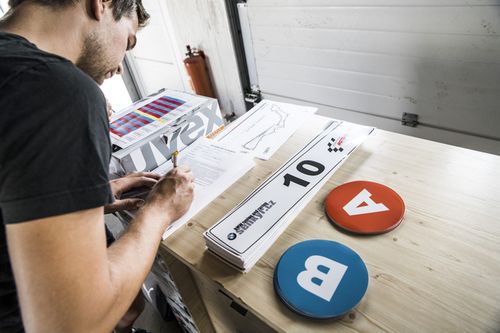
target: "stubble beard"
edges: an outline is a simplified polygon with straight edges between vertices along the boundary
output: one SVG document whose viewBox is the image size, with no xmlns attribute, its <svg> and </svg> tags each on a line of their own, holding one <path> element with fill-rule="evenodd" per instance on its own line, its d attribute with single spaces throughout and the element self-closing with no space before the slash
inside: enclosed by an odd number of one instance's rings
<svg viewBox="0 0 500 333">
<path fill-rule="evenodd" d="M 109 70 L 108 62 L 106 61 L 105 54 L 102 42 L 98 38 L 96 33 L 93 33 L 85 38 L 81 54 L 76 62 L 76 66 L 86 73 L 99 85 L 103 83 L 106 74 Z"/>
</svg>

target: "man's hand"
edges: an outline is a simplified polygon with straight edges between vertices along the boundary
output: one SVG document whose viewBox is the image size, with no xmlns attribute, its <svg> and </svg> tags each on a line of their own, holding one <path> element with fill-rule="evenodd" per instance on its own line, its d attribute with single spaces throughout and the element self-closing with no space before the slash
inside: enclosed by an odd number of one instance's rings
<svg viewBox="0 0 500 333">
<path fill-rule="evenodd" d="M 105 206 L 105 214 L 126 210 L 135 210 L 144 205 L 144 200 L 137 197 L 143 197 L 157 183 L 160 178 L 160 175 L 149 172 L 138 172 L 136 173 L 132 173 L 124 177 L 113 180 L 110 181 L 111 190 L 116 200 L 112 204 Z M 121 198 L 125 192 L 136 189 L 135 195 L 135 198 Z"/>
<path fill-rule="evenodd" d="M 170 218 L 170 223 L 175 221 L 187 212 L 193 200 L 194 188 L 194 177 L 189 167 L 185 166 L 180 166 L 172 170 L 159 180 L 158 182 L 151 191 L 147 199 L 143 210 L 158 210 L 161 214 Z"/>
<path fill-rule="evenodd" d="M 113 109 L 111 103 L 106 98 L 106 107 L 108 118 L 109 120 L 113 114 Z"/>
</svg>

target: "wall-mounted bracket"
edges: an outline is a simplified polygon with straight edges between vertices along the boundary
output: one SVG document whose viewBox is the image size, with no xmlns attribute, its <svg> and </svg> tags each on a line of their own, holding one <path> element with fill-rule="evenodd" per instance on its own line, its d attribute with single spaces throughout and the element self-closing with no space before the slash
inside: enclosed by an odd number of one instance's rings
<svg viewBox="0 0 500 333">
<path fill-rule="evenodd" d="M 418 116 L 417 114 L 409 113 L 405 113 L 407 112 L 403 113 L 401 121 L 402 125 L 412 127 L 417 127 L 418 123 L 419 124 L 418 120 Z"/>
</svg>

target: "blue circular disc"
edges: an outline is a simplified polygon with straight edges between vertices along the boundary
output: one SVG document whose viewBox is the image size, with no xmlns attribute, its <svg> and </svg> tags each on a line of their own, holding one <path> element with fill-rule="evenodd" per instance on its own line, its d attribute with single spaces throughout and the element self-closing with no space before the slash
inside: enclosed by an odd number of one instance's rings
<svg viewBox="0 0 500 333">
<path fill-rule="evenodd" d="M 328 319 L 341 317 L 351 310 L 361 301 L 368 287 L 368 272 L 364 263 L 358 254 L 351 249 L 337 242 L 326 240 L 309 240 L 294 245 L 287 250 L 280 259 L 275 269 L 274 276 L 274 286 L 276 292 L 284 304 L 296 312 L 307 317 L 319 319 Z"/>
</svg>

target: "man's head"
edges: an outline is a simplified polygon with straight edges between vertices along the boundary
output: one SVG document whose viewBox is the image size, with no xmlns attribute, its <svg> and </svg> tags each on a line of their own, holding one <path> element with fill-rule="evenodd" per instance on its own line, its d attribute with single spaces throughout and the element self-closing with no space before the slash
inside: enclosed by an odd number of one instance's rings
<svg viewBox="0 0 500 333">
<path fill-rule="evenodd" d="M 112 0 L 111 3 L 113 11 L 113 16 L 116 21 L 120 20 L 124 16 L 131 16 L 135 12 L 138 18 L 139 26 L 140 27 L 146 26 L 148 18 L 150 17 L 143 6 L 141 0 Z M 9 0 L 8 5 L 9 3 L 10 8 L 15 8 L 20 4 L 26 1 L 30 1 L 37 4 L 57 8 L 63 8 L 67 6 L 75 4 L 79 2 L 79 0 Z"/>
<path fill-rule="evenodd" d="M 143 6 L 141 0 L 9 0 L 9 4 L 13 10 L 22 3 L 27 2 L 60 10 L 85 2 L 84 6 L 86 14 L 94 24 L 89 30 L 83 31 L 81 52 L 76 62 L 77 66 L 88 74 L 99 84 L 121 71 L 121 66 L 126 50 L 132 49 L 136 42 L 136 33 L 138 29 L 145 26 L 150 16 Z"/>
</svg>

